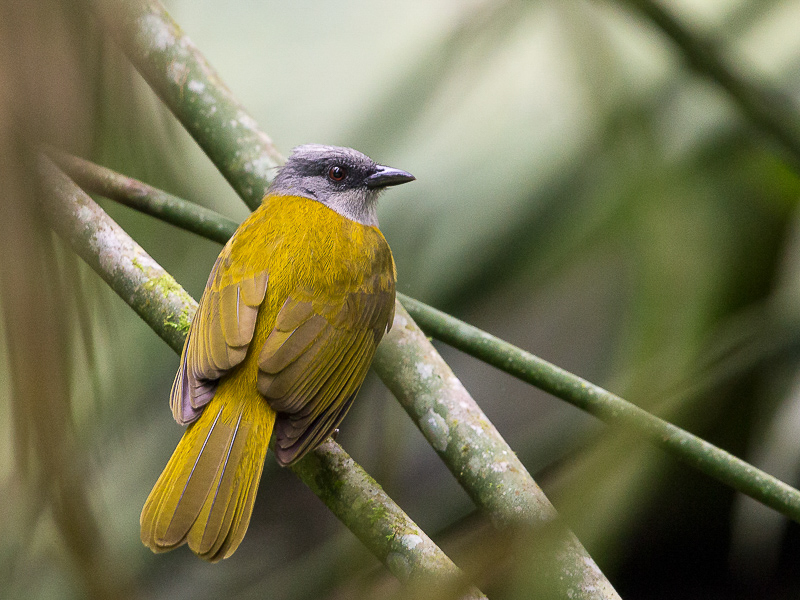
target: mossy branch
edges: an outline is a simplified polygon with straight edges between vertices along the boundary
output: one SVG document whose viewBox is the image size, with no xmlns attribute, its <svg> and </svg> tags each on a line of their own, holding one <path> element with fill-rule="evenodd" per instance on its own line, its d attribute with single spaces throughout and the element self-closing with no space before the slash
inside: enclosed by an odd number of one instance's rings
<svg viewBox="0 0 800 600">
<path fill-rule="evenodd" d="M 181 352 L 186 334 L 197 307 L 190 295 L 82 190 L 47 158 L 43 156 L 40 161 L 41 174 L 52 197 L 47 207 L 51 226 L 94 271 L 177 353 Z"/>
<path fill-rule="evenodd" d="M 189 325 L 197 307 L 195 300 L 82 190 L 47 158 L 43 156 L 39 167 L 49 196 L 47 210 L 51 226 L 172 349 L 180 354 Z M 291 469 L 326 503 L 332 511 L 396 577 L 405 583 L 465 590 L 465 598 L 485 598 L 477 590 L 466 585 L 462 573 L 417 525 L 395 504 L 375 481 L 335 442 L 328 441 Z"/>
<path fill-rule="evenodd" d="M 161 99 L 171 110 L 251 209 L 258 206 L 277 166 L 283 163 L 283 158 L 267 135 L 259 129 L 255 120 L 238 101 L 194 44 L 158 1 L 130 0 L 112 1 L 96 0 L 94 4 L 109 30 L 113 31 L 134 65 Z"/>
</svg>

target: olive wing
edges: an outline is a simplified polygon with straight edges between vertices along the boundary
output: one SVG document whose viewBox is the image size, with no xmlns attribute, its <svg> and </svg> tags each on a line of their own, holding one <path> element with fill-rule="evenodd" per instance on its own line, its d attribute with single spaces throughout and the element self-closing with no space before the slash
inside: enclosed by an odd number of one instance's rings
<svg viewBox="0 0 800 600">
<path fill-rule="evenodd" d="M 259 357 L 258 389 L 278 415 L 275 424 L 275 453 L 279 463 L 287 465 L 296 461 L 331 434 L 345 416 L 367 373 L 378 344 L 391 325 L 394 312 L 395 292 L 393 279 L 387 286 L 386 278 L 376 274 L 357 290 L 341 294 L 335 299 L 318 300 L 309 289 L 296 290 L 288 297 L 277 316 L 275 327 L 266 340 Z"/>
<path fill-rule="evenodd" d="M 178 371 L 171 390 L 170 404 L 174 417 L 179 424 L 187 424 L 197 419 L 205 406 L 213 397 L 220 377 L 244 360 L 254 332 L 259 307 L 264 300 L 268 284 L 268 272 L 249 273 L 233 268 L 227 246 L 214 265 L 204 292 L 186 338 Z"/>
</svg>

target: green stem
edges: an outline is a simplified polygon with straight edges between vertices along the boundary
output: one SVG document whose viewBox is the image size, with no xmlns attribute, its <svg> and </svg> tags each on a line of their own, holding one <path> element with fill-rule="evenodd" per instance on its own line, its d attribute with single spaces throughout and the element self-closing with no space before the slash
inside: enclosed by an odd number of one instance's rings
<svg viewBox="0 0 800 600">
<path fill-rule="evenodd" d="M 51 226 L 108 284 L 128 304 L 179 354 L 189 325 L 197 307 L 195 300 L 85 193 L 47 158 L 41 157 L 40 170 L 49 195 L 47 208 Z M 332 511 L 398 579 L 406 583 L 445 586 L 449 589 L 466 590 L 466 598 L 483 598 L 479 591 L 465 586 L 461 572 L 418 526 L 397 506 L 371 477 L 335 442 L 328 441 L 292 469 L 320 497 Z"/>
<path fill-rule="evenodd" d="M 689 64 L 696 72 L 710 79 L 725 90 L 750 121 L 774 139 L 788 152 L 795 167 L 800 167 L 800 111 L 789 96 L 759 84 L 736 70 L 722 55 L 717 46 L 689 29 L 659 3 L 653 0 L 621 0 L 641 12 L 667 35 L 680 48 Z"/>
<path fill-rule="evenodd" d="M 481 330 L 402 294 L 399 299 L 425 331 L 444 342 L 535 386 L 569 402 L 612 425 L 619 426 L 636 433 L 686 463 L 774 509 L 795 521 L 800 523 L 800 491 L 723 450 L 686 431 L 655 416 L 611 393 L 583 379 Z"/>
<path fill-rule="evenodd" d="M 71 179 L 86 191 L 105 197 L 211 240 L 224 245 L 238 227 L 238 223 L 223 216 L 216 212 L 179 198 L 139 181 L 80 158 L 49 149 L 48 154 Z"/>
</svg>

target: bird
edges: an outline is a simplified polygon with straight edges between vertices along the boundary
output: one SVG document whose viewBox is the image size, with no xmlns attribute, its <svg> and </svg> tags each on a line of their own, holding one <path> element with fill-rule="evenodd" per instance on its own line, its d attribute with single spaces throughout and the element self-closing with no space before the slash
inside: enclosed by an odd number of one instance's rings
<svg viewBox="0 0 800 600">
<path fill-rule="evenodd" d="M 270 439 L 274 432 L 274 456 L 282 467 L 294 464 L 330 436 L 348 412 L 367 373 L 379 343 L 394 320 L 396 269 L 391 250 L 378 226 L 376 211 L 378 197 L 383 189 L 415 180 L 409 172 L 379 164 L 352 148 L 309 144 L 296 147 L 268 188 L 260 206 L 241 224 L 222 250 L 213 267 L 187 335 L 170 396 L 170 407 L 177 423 L 188 426 L 145 503 L 140 517 L 141 541 L 155 553 L 171 550 L 186 543 L 201 558 L 214 563 L 232 555 L 243 539 L 249 523 Z"/>
</svg>

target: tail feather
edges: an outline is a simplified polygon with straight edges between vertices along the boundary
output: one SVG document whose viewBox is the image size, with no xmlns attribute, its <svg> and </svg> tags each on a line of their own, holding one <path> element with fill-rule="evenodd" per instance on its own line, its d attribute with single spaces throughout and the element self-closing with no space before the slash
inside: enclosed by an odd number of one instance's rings
<svg viewBox="0 0 800 600">
<path fill-rule="evenodd" d="M 172 479 L 169 492 L 163 496 L 155 529 L 157 544 L 172 547 L 181 544 L 197 519 L 210 492 L 215 478 L 220 468 L 220 455 L 226 455 L 232 439 L 233 429 L 218 420 L 222 413 L 217 413 L 215 420 L 208 428 L 202 428 L 198 435 L 191 436 L 193 444 L 188 448 L 182 448 L 180 443 L 176 451 L 178 461 L 182 468 Z M 198 441 L 203 442 L 196 457 L 193 451 Z"/>
<path fill-rule="evenodd" d="M 233 526 L 231 527 L 219 552 L 226 557 L 232 554 L 244 538 L 252 511 L 262 472 L 262 469 L 250 471 L 250 481 L 245 481 L 244 492 L 239 498 L 233 518 Z"/>
<path fill-rule="evenodd" d="M 193 552 L 205 558 L 213 556 L 222 544 L 226 536 L 221 534 L 230 530 L 233 514 L 230 506 L 235 506 L 240 493 L 240 482 L 236 481 L 236 474 L 244 452 L 250 427 L 249 423 L 242 425 L 240 417 L 236 425 L 233 442 L 229 447 L 227 454 L 219 467 L 213 486 L 213 493 L 208 493 L 198 519 L 202 526 L 193 527 L 187 537 L 188 543 Z"/>
<path fill-rule="evenodd" d="M 142 542 L 156 552 L 168 551 L 187 542 L 190 548 L 202 558 L 214 562 L 231 555 L 239 545 L 248 526 L 274 420 L 274 413 L 259 396 L 255 402 L 237 401 L 225 402 L 218 390 L 217 397 L 208 405 L 199 419 L 188 428 L 154 487 L 143 509 L 140 520 Z"/>
</svg>

